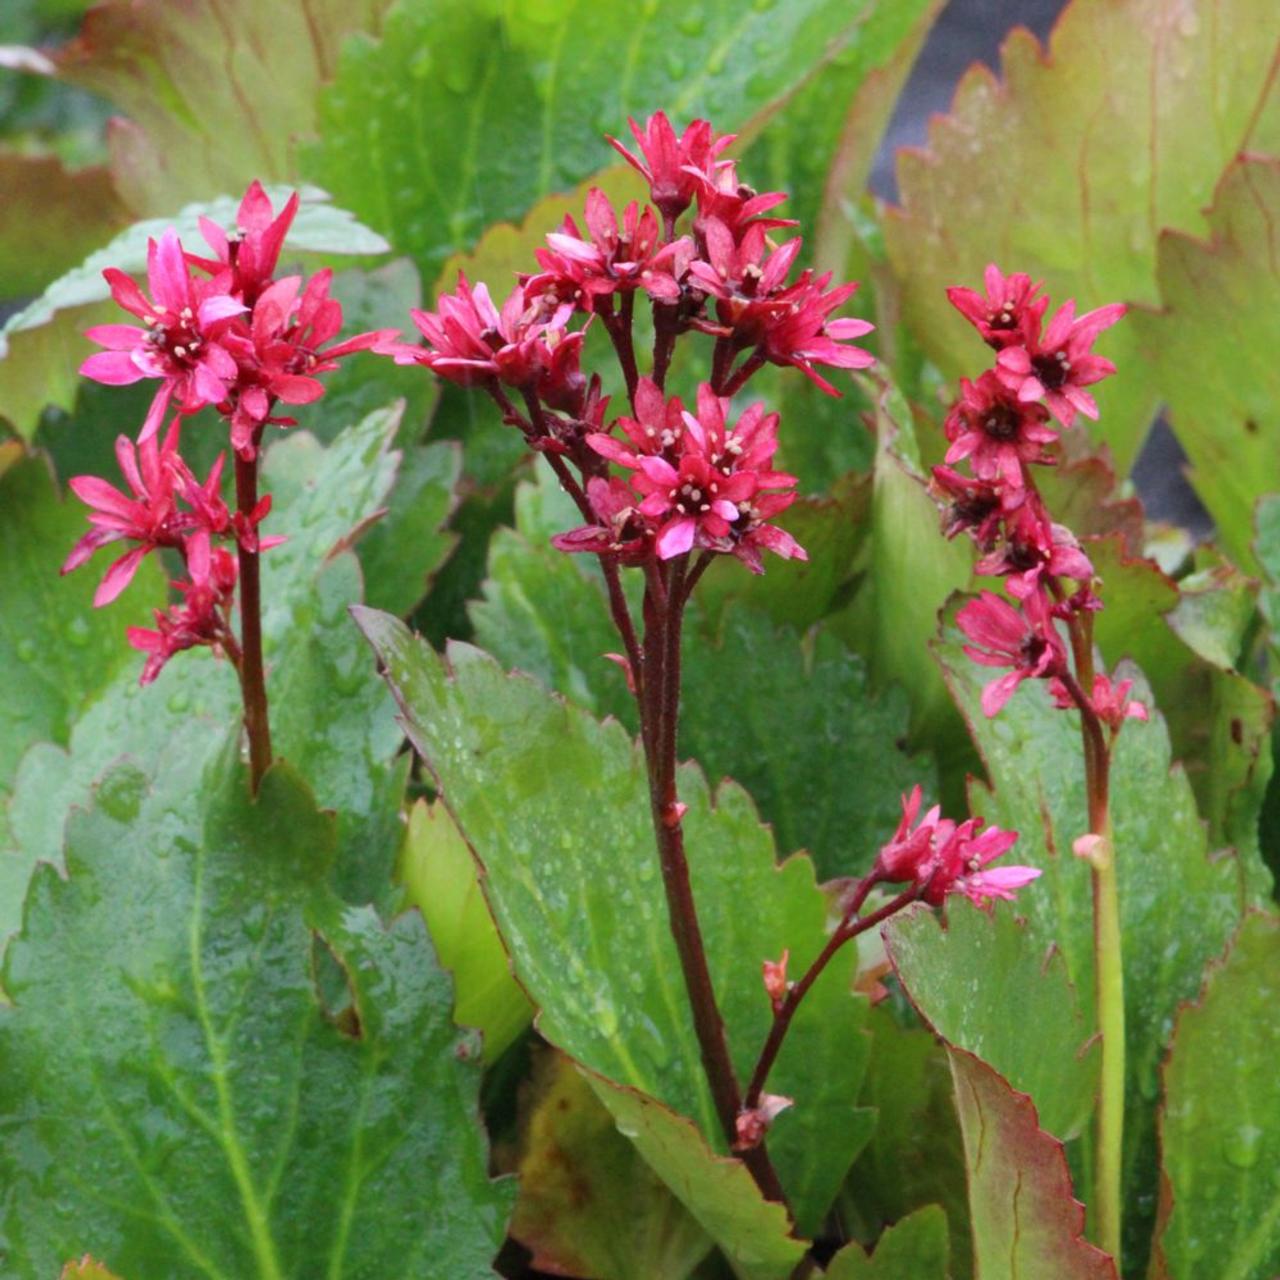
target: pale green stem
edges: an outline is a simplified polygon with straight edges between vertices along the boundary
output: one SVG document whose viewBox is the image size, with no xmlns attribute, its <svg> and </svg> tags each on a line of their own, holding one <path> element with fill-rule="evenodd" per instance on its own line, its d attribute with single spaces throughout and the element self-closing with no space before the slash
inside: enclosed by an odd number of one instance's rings
<svg viewBox="0 0 1280 1280">
<path fill-rule="evenodd" d="M 1115 1258 L 1119 1267 L 1122 1223 L 1122 1159 L 1125 1083 L 1125 1011 L 1118 887 L 1110 819 L 1101 824 L 1104 842 L 1097 846 L 1092 862 L 1096 1008 L 1101 1041 L 1100 1089 L 1097 1116 L 1096 1167 L 1094 1193 L 1097 1243 Z"/>
</svg>

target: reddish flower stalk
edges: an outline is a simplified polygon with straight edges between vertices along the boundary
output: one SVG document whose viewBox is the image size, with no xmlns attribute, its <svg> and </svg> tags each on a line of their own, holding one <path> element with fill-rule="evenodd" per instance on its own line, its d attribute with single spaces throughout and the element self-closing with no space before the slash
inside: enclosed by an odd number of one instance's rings
<svg viewBox="0 0 1280 1280">
<path fill-rule="evenodd" d="M 732 555 L 754 573 L 763 572 L 766 550 L 783 559 L 807 559 L 804 549 L 774 521 L 795 501 L 795 477 L 773 468 L 780 419 L 760 403 L 733 410 L 728 402 L 767 362 L 797 368 L 833 396 L 839 392 L 817 369 L 863 369 L 873 357 L 848 342 L 871 329 L 864 321 L 834 316 L 855 288 L 803 271 L 791 278 L 801 241 L 772 245 L 767 233 L 792 222 L 768 215 L 786 196 L 750 193 L 721 153 L 730 141 L 699 120 L 679 136 L 660 112 L 643 125 L 631 122 L 639 153 L 610 140 L 649 184 L 650 208 L 632 202 L 619 215 L 601 190 L 588 194 L 584 226 L 567 218 L 499 310 L 486 287 L 460 278 L 456 291 L 412 318 L 428 345 L 385 344 L 381 349 L 403 363 L 417 362 L 456 384 L 483 388 L 536 451 L 544 455 L 585 521 L 552 539 L 559 550 L 598 557 L 624 652 L 606 656 L 621 666 L 638 707 L 651 798 L 651 815 L 669 914 L 706 1074 L 726 1146 L 738 1149 L 766 1197 L 785 1198 L 763 1141 L 742 1143 L 743 1133 L 762 1135 L 772 1113 L 757 1102 L 748 1115 L 731 1059 L 693 897 L 676 777 L 683 615 L 692 592 L 713 559 Z M 583 335 L 591 323 L 606 329 L 626 387 L 627 411 L 612 418 L 597 375 L 582 372 Z M 710 340 L 709 365 L 691 406 L 665 392 L 665 379 L 678 342 Z M 645 586 L 641 618 L 633 621 L 619 579 L 624 569 L 640 570 Z M 651 355 L 637 347 L 637 307 L 651 310 L 654 339 Z"/>
<path fill-rule="evenodd" d="M 990 827 L 981 830 L 982 818 L 970 818 L 960 823 L 940 817 L 940 807 L 933 807 L 916 823 L 923 795 L 919 785 L 902 800 L 903 815 L 895 834 L 881 849 L 870 872 L 853 886 L 846 898 L 842 918 L 815 959 L 797 982 L 785 983 L 785 955 L 782 972 L 766 961 L 764 969 L 765 985 L 775 1017 L 753 1071 L 742 1104 L 749 1113 L 759 1107 L 768 1078 L 799 1005 L 825 968 L 847 942 L 881 924 L 913 901 L 922 900 L 937 907 L 950 895 L 961 894 L 981 908 L 997 899 L 1012 900 L 1017 890 L 1037 879 L 1041 870 L 1023 866 L 989 867 L 1015 844 L 1019 834 Z M 859 915 L 872 890 L 879 885 L 897 883 L 909 886 L 866 916 Z"/>
<path fill-rule="evenodd" d="M 1146 707 L 1128 698 L 1131 681 L 1116 683 L 1093 667 L 1093 614 L 1100 606 L 1089 560 L 1070 531 L 1052 521 L 1036 487 L 1032 467 L 1055 463 L 1056 431 L 1047 424 L 1051 414 L 1066 429 L 1079 412 L 1096 419 L 1097 403 L 1085 389 L 1115 371 L 1115 365 L 1090 350 L 1098 335 L 1124 315 L 1123 304 L 1104 306 L 1077 318 L 1070 299 L 1043 325 L 1049 302 L 1023 273 L 1005 276 L 994 265 L 987 267 L 985 296 L 963 287 L 947 291 L 952 302 L 996 352 L 995 365 L 975 382 L 962 381 L 960 398 L 947 421 L 948 463 L 968 459 L 974 473 L 972 480 L 947 467 L 935 468 L 935 490 L 951 502 L 943 527 L 949 537 L 967 528 L 983 553 L 976 569 L 1005 579 L 1010 601 L 986 591 L 959 610 L 957 623 L 970 642 L 963 649 L 976 663 L 1012 669 L 986 685 L 981 698 L 984 715 L 998 715 L 1023 679 L 1046 679 L 1056 707 L 1080 711 L 1090 832 L 1075 842 L 1076 851 L 1090 863 L 1094 904 L 1096 1001 L 1102 1044 L 1102 1073 L 1097 1119 L 1094 1232 L 1098 1242 L 1118 1259 L 1121 1234 L 1121 1165 L 1124 1083 L 1124 999 L 1117 885 L 1109 808 L 1110 765 L 1115 739 L 1127 719 L 1146 720 Z"/>
<path fill-rule="evenodd" d="M 100 547 L 119 540 L 134 544 L 110 567 L 94 599 L 104 606 L 126 589 L 143 557 L 158 548 L 172 548 L 184 562 L 187 576 L 172 583 L 183 602 L 156 614 L 157 629 L 130 628 L 129 642 L 147 654 L 140 682 L 151 683 L 176 653 L 199 645 L 230 659 L 240 679 L 254 791 L 272 758 L 261 628 L 260 555 L 284 539 L 260 534 L 259 527 L 271 510 L 271 498 L 258 492 L 259 445 L 266 425 L 292 426 L 293 418 L 272 416 L 276 403 L 307 404 L 325 394 L 317 376 L 338 367 L 339 358 L 392 340 L 394 331 L 367 333 L 332 346 L 342 321 L 341 306 L 327 295 L 331 272 L 319 271 L 303 289 L 300 276 L 275 280 L 276 265 L 298 205 L 296 194 L 277 215 L 261 186 L 254 181 L 241 203 L 232 235 L 205 218 L 199 224 L 214 258 L 186 253 L 172 228 L 148 246 L 148 297 L 125 273 L 110 267 L 104 273 L 116 301 L 145 325 L 97 325 L 88 335 L 107 349 L 86 359 L 80 372 L 97 381 L 119 386 L 147 378 L 161 380 L 135 445 L 122 436 L 115 451 L 131 497 L 92 475 L 72 478 L 71 489 L 91 507 L 91 530 L 76 544 L 63 567 L 64 574 L 82 564 Z M 227 425 L 234 454 L 236 509 L 230 512 L 221 495 L 223 455 L 201 484 L 179 454 L 180 421 L 211 406 Z M 170 408 L 176 412 L 162 444 L 156 444 L 160 424 Z M 238 590 L 240 637 L 230 625 Z"/>
</svg>

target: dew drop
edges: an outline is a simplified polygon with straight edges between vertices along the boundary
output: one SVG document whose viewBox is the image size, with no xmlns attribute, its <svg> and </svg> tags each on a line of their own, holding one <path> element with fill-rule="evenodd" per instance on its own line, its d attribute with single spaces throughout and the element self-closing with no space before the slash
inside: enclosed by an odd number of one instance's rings
<svg viewBox="0 0 1280 1280">
<path fill-rule="evenodd" d="M 605 1039 L 612 1039 L 618 1032 L 618 1016 L 613 1004 L 606 999 L 598 998 L 594 1007 L 595 1018 L 598 1031 Z"/>
<path fill-rule="evenodd" d="M 117 821 L 128 822 L 136 817 L 140 808 L 146 784 L 144 776 L 138 770 L 125 768 L 115 771 L 106 777 L 97 789 L 97 802 L 101 809 Z"/>
<path fill-rule="evenodd" d="M 1227 1161 L 1236 1168 L 1248 1169 L 1256 1165 L 1260 1155 L 1264 1130 L 1258 1126 L 1248 1124 L 1239 1126 L 1223 1142 L 1223 1153 Z"/>
<path fill-rule="evenodd" d="M 181 688 L 173 692 L 167 700 L 166 705 L 169 711 L 178 714 L 186 712 L 190 705 L 190 698 L 187 692 Z"/>
<path fill-rule="evenodd" d="M 31 663 L 35 659 L 37 652 L 36 645 L 29 639 L 24 639 L 19 641 L 16 647 L 16 651 L 18 659 L 25 663 Z"/>
<path fill-rule="evenodd" d="M 412 78 L 422 81 L 428 79 L 434 70 L 434 59 L 432 49 L 428 46 L 424 46 L 415 54 L 409 65 L 409 72 Z"/>
<path fill-rule="evenodd" d="M 82 648 L 88 644 L 92 634 L 92 629 L 87 619 L 83 615 L 78 615 L 69 623 L 66 633 L 66 638 L 72 645 Z"/>
<path fill-rule="evenodd" d="M 683 34 L 693 37 L 701 35 L 705 29 L 705 13 L 701 6 L 693 5 L 684 11 L 677 20 L 677 27 Z"/>
<path fill-rule="evenodd" d="M 665 60 L 665 68 L 672 80 L 680 81 L 685 77 L 687 70 L 687 64 L 684 58 L 673 51 L 668 51 Z"/>
<path fill-rule="evenodd" d="M 752 7 L 756 12 L 766 12 L 774 7 L 776 0 L 753 0 Z"/>
</svg>

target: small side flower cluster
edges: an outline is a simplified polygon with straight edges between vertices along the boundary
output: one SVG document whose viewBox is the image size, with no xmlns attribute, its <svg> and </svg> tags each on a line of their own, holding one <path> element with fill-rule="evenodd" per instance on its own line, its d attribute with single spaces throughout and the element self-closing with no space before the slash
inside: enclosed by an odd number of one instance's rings
<svg viewBox="0 0 1280 1280">
<path fill-rule="evenodd" d="M 1013 900 L 1017 891 L 1042 874 L 1038 868 L 1014 865 L 992 868 L 988 865 L 1008 851 L 1018 840 L 1018 833 L 991 826 L 983 828 L 980 816 L 960 823 L 941 817 L 940 806 L 933 806 L 917 821 L 922 801 L 922 789 L 918 785 L 902 801 L 902 817 L 894 836 L 881 848 L 871 873 L 871 881 L 916 885 L 923 901 L 939 906 L 948 894 L 960 893 L 981 907 L 997 899 Z"/>
<path fill-rule="evenodd" d="M 419 362 L 450 382 L 486 389 L 534 449 L 547 455 L 565 483 L 570 462 L 582 478 L 567 484 L 588 523 L 554 540 L 562 551 L 592 553 L 625 565 L 672 561 L 693 551 L 732 555 L 759 573 L 764 550 L 786 558 L 807 558 L 795 539 L 770 522 L 794 501 L 795 477 L 772 468 L 779 418 L 757 403 L 732 418 L 729 401 L 765 363 L 797 368 L 828 394 L 840 394 L 818 368 L 862 369 L 873 363 L 870 354 L 849 343 L 873 327 L 860 319 L 831 317 L 857 288 L 805 269 L 790 279 L 802 240 L 774 244 L 771 233 L 796 224 L 773 214 L 785 193 L 757 194 L 739 180 L 735 162 L 720 157 L 733 139 L 696 120 L 679 136 L 661 111 L 641 126 L 632 121 L 638 154 L 614 138 L 609 140 L 649 184 L 652 205 L 628 204 L 620 213 L 599 188 L 589 192 L 582 226 L 570 216 L 536 253 L 538 271 L 525 274 L 499 308 L 486 287 L 461 277 L 454 294 L 440 298 L 437 311 L 412 313 L 427 347 L 388 343 L 379 348 L 402 363 Z M 611 422 L 599 375 L 584 375 L 580 358 L 586 329 L 596 323 L 608 332 L 625 379 L 631 409 Z M 714 339 L 709 372 L 690 407 L 664 389 L 675 343 L 692 332 Z M 632 333 L 637 297 L 651 306 L 655 339 L 651 370 L 641 375 Z M 693 209 L 683 234 L 677 225 Z"/>
<path fill-rule="evenodd" d="M 974 382 L 962 378 L 960 395 L 944 423 L 950 449 L 933 474 L 934 492 L 947 503 L 943 529 L 949 538 L 966 531 L 981 551 L 977 572 L 1003 579 L 1008 598 L 986 590 L 960 610 L 956 620 L 969 641 L 964 650 L 979 665 L 1010 670 L 986 684 L 981 701 L 985 715 L 996 716 L 1025 678 L 1047 679 L 1058 706 L 1087 707 L 1114 732 L 1126 717 L 1146 718 L 1142 704 L 1127 700 L 1129 684 L 1114 686 L 1104 673 L 1090 679 L 1086 690 L 1078 685 L 1058 623 L 1064 623 L 1074 651 L 1091 651 L 1091 613 L 1101 608 L 1090 560 L 1071 531 L 1052 519 L 1036 486 L 1033 468 L 1055 463 L 1059 428 L 1070 428 L 1078 412 L 1096 419 L 1097 405 L 1087 388 L 1115 371 L 1115 365 L 1090 350 L 1098 335 L 1124 316 L 1124 304 L 1111 304 L 1077 317 L 1070 299 L 1045 323 L 1049 300 L 1025 273 L 1004 274 L 993 264 L 986 269 L 983 294 L 958 286 L 947 291 L 951 301 L 996 353 L 995 364 Z M 953 468 L 967 460 L 970 475 Z"/>
<path fill-rule="evenodd" d="M 129 628 L 128 641 L 147 655 L 141 683 L 152 682 L 175 652 L 207 644 L 241 667 L 242 654 L 230 620 L 239 579 L 248 556 L 255 572 L 258 554 L 285 539 L 259 536 L 259 527 L 271 510 L 271 495 L 257 496 L 258 447 L 266 425 L 292 426 L 296 420 L 276 413 L 276 405 L 307 404 L 325 394 L 318 375 L 337 368 L 340 358 L 396 337 L 395 331 L 377 331 L 333 344 L 342 322 L 341 305 L 328 295 L 332 272 L 318 271 L 304 286 L 300 276 L 275 277 L 279 257 L 299 204 L 296 193 L 278 214 L 262 187 L 254 181 L 243 198 L 231 234 L 204 217 L 199 225 L 212 257 L 187 252 L 173 228 L 148 244 L 147 293 L 119 268 L 103 272 L 115 301 L 142 324 L 105 324 L 88 330 L 88 336 L 106 349 L 84 360 L 80 373 L 106 385 L 127 385 L 146 379 L 159 382 L 136 443 L 121 435 L 115 451 L 129 494 L 92 475 L 72 478 L 71 490 L 90 507 L 91 530 L 75 545 L 61 572 L 72 571 L 109 543 L 124 542 L 129 548 L 110 566 L 95 596 L 95 605 L 106 605 L 123 591 L 148 553 L 167 547 L 185 564 L 185 575 L 172 583 L 181 600 L 156 615 L 156 629 Z M 221 494 L 225 455 L 220 454 L 203 483 L 197 480 L 179 452 L 182 419 L 212 406 L 227 425 L 235 459 L 237 510 L 231 512 Z M 160 430 L 171 410 L 174 415 L 161 440 Z"/>
</svg>

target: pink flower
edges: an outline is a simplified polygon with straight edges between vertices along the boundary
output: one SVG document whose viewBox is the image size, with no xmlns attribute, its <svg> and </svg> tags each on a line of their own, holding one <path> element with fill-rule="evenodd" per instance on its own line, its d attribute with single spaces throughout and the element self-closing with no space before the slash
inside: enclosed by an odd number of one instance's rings
<svg viewBox="0 0 1280 1280">
<path fill-rule="evenodd" d="M 1122 681 L 1117 685 L 1113 685 L 1109 677 L 1100 673 L 1095 675 L 1090 703 L 1097 717 L 1114 732 L 1118 731 L 1126 719 L 1134 719 L 1145 722 L 1149 719 L 1148 710 L 1142 702 L 1127 698 L 1133 683 L 1132 679 Z M 1076 709 L 1077 703 L 1061 680 L 1055 679 L 1050 682 L 1049 689 L 1058 709 Z"/>
<path fill-rule="evenodd" d="M 996 899 L 1013 901 L 1016 891 L 1040 876 L 1042 872 L 1037 868 L 1013 865 L 988 870 L 990 863 L 1005 853 L 1018 840 L 1018 833 L 991 826 L 976 834 L 982 818 L 972 818 L 958 826 L 938 850 L 935 868 L 923 895 L 926 901 L 938 906 L 947 893 L 961 893 L 981 908 Z"/>
<path fill-rule="evenodd" d="M 224 548 L 211 546 L 208 531 L 199 530 L 186 540 L 184 551 L 190 580 L 173 584 L 184 597 L 183 602 L 164 611 L 154 610 L 157 630 L 135 627 L 128 628 L 127 637 L 130 645 L 148 655 L 140 679 L 142 685 L 152 682 L 175 653 L 201 645 L 217 647 L 234 642 L 228 620 L 237 578 L 236 558 Z"/>
<path fill-rule="evenodd" d="M 717 219 L 729 229 L 735 240 L 741 239 L 750 228 L 757 227 L 763 230 L 795 226 L 797 220 L 762 216 L 788 199 L 785 192 L 757 193 L 739 180 L 734 161 L 721 161 L 710 171 L 701 171 L 694 175 L 697 191 L 698 210 L 694 222 L 695 235 L 703 242 L 710 219 Z"/>
<path fill-rule="evenodd" d="M 746 328 L 745 317 L 755 307 L 754 314 L 762 318 L 756 322 L 761 326 L 771 310 L 761 304 L 781 290 L 802 245 L 798 236 L 765 255 L 766 242 L 765 229 L 758 223 L 748 228 L 738 243 L 730 230 L 719 218 L 709 217 L 705 229 L 705 259 L 693 261 L 689 268 L 691 283 L 730 306 L 717 306 L 717 312 L 722 324 L 735 328 Z"/>
<path fill-rule="evenodd" d="M 1115 371 L 1115 364 L 1089 350 L 1100 332 L 1117 322 L 1127 310 L 1120 302 L 1099 308 L 1075 319 L 1075 300 L 1068 300 L 1055 314 L 1041 338 L 1038 320 L 1023 327 L 1023 345 L 1008 345 L 998 354 L 996 372 L 1001 382 L 1022 402 L 1033 402 L 1043 398 L 1055 418 L 1065 427 L 1071 427 L 1077 410 L 1093 420 L 1099 416 L 1095 399 L 1083 389 Z"/>
<path fill-rule="evenodd" d="M 137 447 L 124 435 L 117 438 L 115 449 L 118 462 L 133 497 L 127 497 L 101 478 L 86 475 L 74 477 L 68 482 L 73 492 L 92 509 L 89 517 L 92 527 L 75 545 L 61 569 L 63 575 L 82 565 L 101 547 L 118 540 L 130 540 L 138 543 L 110 566 L 94 596 L 95 608 L 111 603 L 128 586 L 145 556 L 160 546 L 179 547 L 183 532 L 190 527 L 190 519 L 177 507 L 175 490 L 178 430 L 176 419 L 160 446 L 153 435 Z"/>
<path fill-rule="evenodd" d="M 1014 668 L 1010 673 L 988 683 L 983 690 L 981 702 L 983 713 L 991 718 L 998 713 L 1024 678 L 1053 678 L 1066 670 L 1066 650 L 1054 624 L 1045 597 L 1038 591 L 1022 601 L 1021 611 L 991 592 L 985 590 L 959 610 L 956 621 L 963 633 L 974 643 L 963 645 L 964 651 L 973 661 L 985 666 Z"/>
<path fill-rule="evenodd" d="M 961 378 L 961 395 L 948 416 L 944 428 L 951 445 L 944 459 L 949 464 L 968 457 L 976 477 L 989 482 L 1001 481 L 1013 490 L 1024 486 L 1023 463 L 1050 461 L 1044 447 L 1057 439 L 1057 432 L 1047 425 L 1049 414 L 1043 406 L 1018 400 L 990 369 L 975 382 Z"/>
<path fill-rule="evenodd" d="M 298 193 L 293 193 L 278 216 L 260 183 L 255 179 L 247 189 L 237 212 L 235 233 L 230 237 L 216 222 L 202 216 L 198 224 L 203 237 L 215 256 L 212 261 L 188 253 L 188 261 L 216 275 L 229 271 L 231 279 L 230 291 L 240 296 L 250 308 L 272 280 L 285 240 L 299 206 Z"/>
<path fill-rule="evenodd" d="M 840 394 L 833 385 L 816 372 L 814 365 L 823 365 L 847 369 L 864 369 L 874 364 L 874 357 L 864 349 L 844 343 L 873 331 L 874 325 L 853 317 L 830 320 L 829 315 L 853 294 L 858 284 L 849 282 L 827 291 L 831 276 L 829 272 L 815 279 L 807 269 L 794 284 L 776 295 L 777 311 L 765 327 L 759 350 L 770 363 L 798 368 L 825 393 L 832 396 Z"/>
<path fill-rule="evenodd" d="M 643 418 L 624 427 L 633 445 L 659 443 L 653 452 L 634 452 L 609 435 L 594 432 L 585 438 L 594 451 L 635 472 L 634 487 L 644 497 L 637 510 L 657 527 L 655 548 L 659 558 L 670 559 L 697 547 L 733 553 L 758 572 L 761 546 L 786 557 L 805 558 L 803 550 L 783 531 L 766 527 L 766 520 L 789 505 L 794 495 L 763 492 L 791 487 L 796 478 L 769 468 L 777 447 L 778 414 L 767 414 L 760 403 L 747 408 L 731 429 L 725 419 L 728 402 L 719 398 L 705 382 L 699 389 L 696 415 L 683 410 L 680 433 L 669 428 L 674 400 L 664 405 L 655 385 L 637 392 L 637 410 Z"/>
<path fill-rule="evenodd" d="M 955 824 L 949 820 L 940 819 L 940 806 L 933 806 L 913 829 L 922 799 L 922 788 L 917 784 L 909 795 L 902 797 L 902 817 L 893 837 L 880 849 L 872 874 L 878 879 L 893 882 L 925 882 L 931 872 L 936 837 L 940 834 L 944 840 L 948 838 Z"/>
<path fill-rule="evenodd" d="M 235 361 L 218 341 L 228 322 L 245 310 L 244 304 L 228 294 L 229 278 L 225 275 L 206 281 L 192 278 L 177 234 L 171 228 L 157 241 L 148 244 L 148 283 L 155 302 L 148 299 L 128 275 L 113 267 L 102 272 L 118 305 L 144 321 L 146 328 L 117 324 L 94 326 L 86 335 L 108 349 L 87 358 L 81 366 L 80 374 L 108 385 L 127 385 L 148 377 L 162 379 L 139 436 L 140 443 L 153 437 L 171 400 L 176 397 L 180 414 L 191 414 L 208 405 L 223 403 L 236 373 Z"/>
<path fill-rule="evenodd" d="M 1004 276 L 995 264 L 989 264 L 984 272 L 985 296 L 965 287 L 947 288 L 947 295 L 952 304 L 972 323 L 987 343 L 998 351 L 1007 346 L 1022 344 L 1024 332 L 1039 332 L 1041 319 L 1048 305 L 1048 299 L 1033 297 L 1042 286 L 1022 272 Z"/>
<path fill-rule="evenodd" d="M 597 523 L 576 528 L 554 536 L 551 540 L 556 549 L 571 553 L 590 553 L 620 557 L 624 564 L 639 564 L 650 556 L 652 548 L 652 532 L 638 509 L 639 498 L 623 480 L 616 477 L 592 477 L 587 483 L 586 490 L 589 503 Z"/>
<path fill-rule="evenodd" d="M 266 421 L 288 421 L 269 416 L 276 401 L 291 405 L 310 404 L 324 395 L 325 389 L 317 375 L 338 369 L 341 357 L 389 343 L 399 335 L 397 330 L 370 331 L 326 347 L 341 329 L 343 315 L 340 303 L 328 294 L 333 271 L 325 269 L 314 274 L 302 290 L 300 276 L 289 276 L 268 285 L 255 302 L 247 333 L 238 329 L 225 336 L 224 343 L 237 359 L 238 371 L 234 410 L 231 420 L 231 442 L 241 457 L 253 458 L 257 433 Z"/>
<path fill-rule="evenodd" d="M 731 553 L 753 573 L 762 574 L 764 570 L 761 552 L 767 550 L 783 559 L 808 560 L 807 552 L 790 533 L 769 522 L 793 504 L 797 495 L 793 492 L 782 493 L 764 492 L 738 503 L 739 516 L 730 532 Z"/>
<path fill-rule="evenodd" d="M 640 456 L 659 454 L 677 448 L 684 434 L 684 408 L 679 396 L 667 400 L 654 382 L 645 375 L 638 379 L 634 400 L 636 417 L 620 416 L 614 425 L 622 428 L 631 448 L 611 435 L 597 432 L 586 436 L 587 442 L 596 453 L 630 469 L 638 469 Z"/>
<path fill-rule="evenodd" d="M 379 343 L 377 350 L 393 356 L 398 364 L 418 363 L 426 366 L 442 377 L 466 387 L 499 381 L 521 389 L 533 389 L 553 361 L 552 347 L 566 344 L 574 362 L 584 336 L 580 333 L 565 335 L 562 326 L 571 308 L 561 307 L 548 323 L 538 304 L 527 305 L 523 288 L 517 286 L 498 312 L 484 283 L 472 287 L 462 272 L 455 293 L 438 299 L 438 312 L 411 311 L 412 319 L 429 344 L 426 349 L 399 343 Z"/>
<path fill-rule="evenodd" d="M 642 288 L 654 302 L 677 303 L 681 296 L 680 281 L 694 252 L 692 243 L 686 236 L 663 246 L 655 213 L 647 207 L 642 213 L 634 200 L 625 207 L 621 232 L 615 212 L 606 194 L 594 187 L 588 194 L 585 217 L 590 239 L 584 239 L 572 217 L 567 217 L 562 231 L 548 234 L 549 248 L 535 251 L 543 273 L 528 279 L 524 284 L 526 300 L 549 290 L 557 298 L 573 301 L 582 311 L 594 312 L 597 298 Z"/>
<path fill-rule="evenodd" d="M 698 175 L 714 173 L 716 156 L 734 140 L 734 135 L 715 135 L 710 124 L 704 120 L 693 120 L 678 139 L 665 113 L 659 111 L 650 117 L 642 130 L 633 117 L 628 122 L 644 159 L 640 159 L 615 138 L 608 137 L 609 143 L 649 182 L 652 202 L 671 223 L 691 205 Z"/>
<path fill-rule="evenodd" d="M 1006 516 L 1004 524 L 1005 540 L 1002 546 L 980 559 L 975 567 L 977 574 L 1007 577 L 1006 588 L 1016 598 L 1023 599 L 1043 589 L 1043 579 L 1063 576 L 1087 583 L 1094 575 L 1093 566 L 1070 530 L 1051 521 L 1034 493 L 1025 503 Z"/>
<path fill-rule="evenodd" d="M 969 531 L 979 549 L 989 550 L 997 540 L 1008 502 L 1021 502 L 1026 491 L 1022 489 L 1009 489 L 993 482 L 968 477 L 945 465 L 933 467 L 931 489 L 935 495 L 950 502 L 943 519 L 943 532 L 949 540 L 963 531 Z"/>
</svg>

